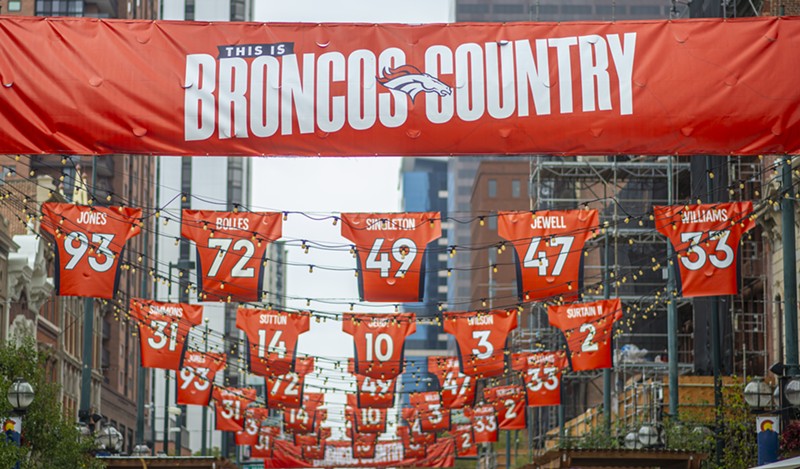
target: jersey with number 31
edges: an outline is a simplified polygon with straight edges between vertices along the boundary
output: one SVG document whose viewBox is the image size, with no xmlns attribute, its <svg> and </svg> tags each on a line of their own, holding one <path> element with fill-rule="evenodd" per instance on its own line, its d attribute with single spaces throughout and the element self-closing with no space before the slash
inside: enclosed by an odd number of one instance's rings
<svg viewBox="0 0 800 469">
<path fill-rule="evenodd" d="M 617 298 L 609 300 L 602 300 L 586 303 L 575 303 L 557 306 L 552 305 L 548 307 L 548 316 L 550 324 L 558 328 L 563 332 L 570 352 L 571 366 L 574 371 L 580 371 L 609 368 L 613 367 L 612 358 L 612 334 L 614 322 L 622 317 L 621 301 Z"/>
<path fill-rule="evenodd" d="M 201 281 L 203 300 L 210 301 L 225 301 L 229 298 L 234 301 L 245 302 L 261 300 L 261 286 L 263 282 L 265 257 L 268 244 L 280 238 L 282 231 L 282 218 L 280 213 L 263 212 L 227 212 L 184 209 L 182 217 L 181 236 L 195 242 L 197 249 L 197 271 Z"/>
<path fill-rule="evenodd" d="M 57 271 L 55 277 L 56 291 L 59 296 L 74 296 L 112 299 L 117 288 L 120 260 L 127 240 L 139 234 L 142 209 L 126 207 L 103 207 L 85 206 L 63 203 L 47 202 L 42 205 L 43 218 L 40 226 L 55 238 Z"/>
<path fill-rule="evenodd" d="M 202 320 L 203 306 L 180 303 L 165 303 L 147 299 L 131 298 L 130 303 L 130 313 L 137 322 L 139 331 L 140 341 L 141 362 L 143 367 L 179 370 L 187 344 L 187 337 L 192 327 L 198 325 Z"/>
<path fill-rule="evenodd" d="M 596 210 L 569 210 L 563 211 L 511 212 L 499 212 L 498 217 L 498 234 L 513 244 L 516 252 L 517 282 L 519 296 L 525 301 L 536 301 L 561 296 L 568 299 L 576 297 L 582 286 L 583 258 L 583 249 L 587 240 L 591 238 L 598 225 L 598 215 Z"/>
<path fill-rule="evenodd" d="M 341 235 L 355 244 L 355 252 L 358 263 L 358 277 L 360 298 L 364 301 L 387 302 L 417 302 L 423 299 L 425 273 L 423 260 L 425 249 L 429 243 L 441 237 L 441 216 L 437 211 L 416 213 L 373 214 L 355 213 L 341 213 L 342 222 Z"/>
<path fill-rule="evenodd" d="M 752 201 L 681 206 L 654 206 L 656 229 L 668 238 L 679 256 L 675 261 L 680 280 L 679 284 L 682 296 L 689 297 L 731 295 L 738 294 L 739 263 L 737 261 L 737 252 L 742 235 L 754 227 L 756 223 L 750 217 L 753 211 Z"/>
</svg>

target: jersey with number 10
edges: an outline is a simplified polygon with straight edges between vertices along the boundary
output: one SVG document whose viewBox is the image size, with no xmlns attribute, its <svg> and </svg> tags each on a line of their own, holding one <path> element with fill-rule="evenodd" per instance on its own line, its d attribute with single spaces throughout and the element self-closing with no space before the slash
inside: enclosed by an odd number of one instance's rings
<svg viewBox="0 0 800 469">
<path fill-rule="evenodd" d="M 268 244 L 280 238 L 282 231 L 282 219 L 280 213 L 259 212 L 226 212 L 184 209 L 182 217 L 181 236 L 195 242 L 197 249 L 197 271 L 201 281 L 203 301 L 225 301 L 229 299 L 240 302 L 260 301 L 264 272 L 265 257 Z"/>
<path fill-rule="evenodd" d="M 682 206 L 654 206 L 655 228 L 669 239 L 678 256 L 675 262 L 680 280 L 679 284 L 682 296 L 687 297 L 733 295 L 739 293 L 739 264 L 737 260 L 738 247 L 743 234 L 754 227 L 756 223 L 749 217 L 753 212 L 752 201 Z"/>
<path fill-rule="evenodd" d="M 176 381 L 177 390 L 176 395 L 176 404 L 181 405 L 189 404 L 207 406 L 211 398 L 212 388 L 216 374 L 226 367 L 226 355 L 212 352 L 200 352 L 187 350 L 184 356 L 183 364 Z"/>
<path fill-rule="evenodd" d="M 561 404 L 561 375 L 567 364 L 566 352 L 561 351 L 531 352 L 526 352 L 512 354 L 512 369 L 521 372 L 526 389 L 528 405 L 533 407 L 559 405 Z"/>
<path fill-rule="evenodd" d="M 444 312 L 444 332 L 454 335 L 456 340 L 460 358 L 461 371 L 467 375 L 485 378 L 503 374 L 505 370 L 505 347 L 507 338 L 511 330 L 517 328 L 517 310 L 495 310 L 487 313 L 469 312 Z"/>
<path fill-rule="evenodd" d="M 608 300 L 603 300 L 587 303 L 575 303 L 557 306 L 548 306 L 548 316 L 550 324 L 558 328 L 563 332 L 570 352 L 571 366 L 574 371 L 580 371 L 609 368 L 613 367 L 612 358 L 612 333 L 614 322 L 622 317 L 622 312 L 620 298 Z"/>
<path fill-rule="evenodd" d="M 250 372 L 262 376 L 283 375 L 294 370 L 297 345 L 299 335 L 309 330 L 310 322 L 310 312 L 290 312 L 240 307 L 237 311 L 236 327 L 244 331 L 247 337 L 248 361 Z"/>
<path fill-rule="evenodd" d="M 143 367 L 149 368 L 172 369 L 177 370 L 181 368 L 181 364 L 187 344 L 187 337 L 192 327 L 198 325 L 202 320 L 203 306 L 180 303 L 165 303 L 147 299 L 131 298 L 130 303 L 130 313 L 137 322 L 139 331 L 140 341 L 141 362 Z"/>
<path fill-rule="evenodd" d="M 519 297 L 525 301 L 536 301 L 560 296 L 569 299 L 576 297 L 582 286 L 583 260 L 583 249 L 586 241 L 591 238 L 598 225 L 598 215 L 596 210 L 569 210 L 563 211 L 511 212 L 498 212 L 498 235 L 514 244 L 516 254 L 517 282 Z"/>
<path fill-rule="evenodd" d="M 104 207 L 84 206 L 62 203 L 47 202 L 42 205 L 42 218 L 41 227 L 55 238 L 56 270 L 55 281 L 56 291 L 59 296 L 74 296 L 112 299 L 118 286 L 120 261 L 127 240 L 139 234 L 140 230 L 141 209 L 125 207 Z"/>
<path fill-rule="evenodd" d="M 417 302 L 423 299 L 425 273 L 423 260 L 425 249 L 429 243 L 441 237 L 441 215 L 437 212 L 424 212 L 420 213 L 369 214 L 357 213 L 342 213 L 341 235 L 354 243 L 358 266 L 359 293 L 362 300 L 380 302 Z"/>
<path fill-rule="evenodd" d="M 355 350 L 354 373 L 380 379 L 392 379 L 402 373 L 404 364 L 404 343 L 407 336 L 413 334 L 416 330 L 416 315 L 412 313 L 382 314 L 362 314 L 344 313 L 342 328 L 344 332 L 353 336 Z"/>
</svg>

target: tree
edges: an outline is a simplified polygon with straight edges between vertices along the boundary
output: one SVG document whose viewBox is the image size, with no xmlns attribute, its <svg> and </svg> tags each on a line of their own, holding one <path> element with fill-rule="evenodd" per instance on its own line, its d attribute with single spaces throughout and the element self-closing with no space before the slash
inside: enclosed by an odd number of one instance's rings
<svg viewBox="0 0 800 469">
<path fill-rule="evenodd" d="M 13 409 L 6 398 L 9 387 L 16 377 L 22 377 L 32 385 L 35 391 L 35 398 L 24 416 L 22 434 L 22 443 L 20 447 L 0 437 L 0 468 L 12 468 L 18 460 L 22 469 L 99 469 L 105 467 L 103 463 L 92 456 L 93 441 L 81 437 L 74 420 L 69 419 L 64 416 L 59 399 L 59 383 L 48 382 L 44 372 L 47 353 L 38 349 L 31 338 L 20 344 L 7 343 L 0 345 L 0 415 L 4 418 L 11 415 Z"/>
</svg>

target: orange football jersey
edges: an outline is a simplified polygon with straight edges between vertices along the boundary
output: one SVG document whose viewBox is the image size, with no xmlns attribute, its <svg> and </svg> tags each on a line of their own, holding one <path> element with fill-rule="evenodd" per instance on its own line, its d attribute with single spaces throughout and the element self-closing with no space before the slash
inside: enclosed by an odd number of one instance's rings
<svg viewBox="0 0 800 469">
<path fill-rule="evenodd" d="M 256 400 L 256 390 L 251 388 L 225 388 L 215 387 L 213 391 L 213 396 L 215 405 L 216 421 L 216 430 L 230 431 L 235 432 L 243 430 L 244 419 L 246 410 L 249 405 Z"/>
<path fill-rule="evenodd" d="M 444 409 L 441 402 L 440 392 L 432 391 L 428 392 L 412 393 L 409 397 L 410 403 L 416 410 L 422 432 L 433 432 L 449 430 L 450 426 L 450 413 L 449 409 Z"/>
<path fill-rule="evenodd" d="M 267 245 L 282 236 L 282 217 L 281 213 L 255 212 L 228 212 L 184 209 L 182 216 L 181 236 L 195 242 L 197 250 L 197 271 L 200 278 L 201 296 L 203 301 L 236 301 L 240 302 L 261 301 Z"/>
<path fill-rule="evenodd" d="M 612 333 L 614 322 L 622 317 L 621 301 L 617 299 L 603 300 L 587 303 L 575 303 L 557 306 L 548 305 L 548 315 L 550 324 L 560 329 L 564 333 L 570 354 L 572 371 L 581 371 L 613 367 L 613 358 Z"/>
<path fill-rule="evenodd" d="M 355 351 L 355 373 L 383 380 L 394 378 L 403 372 L 404 364 L 404 344 L 406 337 L 416 332 L 416 315 L 412 313 L 382 314 L 364 314 L 344 313 L 342 328 L 344 332 L 353 336 Z"/>
<path fill-rule="evenodd" d="M 477 446 L 474 442 L 473 428 L 472 425 L 465 424 L 455 426 L 452 432 L 456 440 L 456 451 L 458 457 L 477 457 Z"/>
<path fill-rule="evenodd" d="M 475 407 L 472 416 L 472 422 L 474 438 L 474 443 L 492 443 L 497 441 L 498 431 L 496 408 L 491 404 L 482 404 Z"/>
<path fill-rule="evenodd" d="M 61 296 L 74 296 L 112 299 L 118 287 L 120 261 L 127 240 L 139 234 L 142 210 L 137 208 L 117 207 L 84 206 L 64 203 L 47 202 L 42 205 L 42 215 L 41 228 L 54 237 L 56 261 L 55 286 L 57 294 Z"/>
<path fill-rule="evenodd" d="M 278 437 L 280 433 L 280 428 L 276 427 L 262 426 L 259 432 L 257 444 L 251 446 L 251 458 L 267 458 L 271 457 L 274 438 Z"/>
<path fill-rule="evenodd" d="M 387 417 L 387 410 L 383 409 L 360 407 L 358 404 L 358 399 L 355 394 L 347 393 L 347 406 L 346 411 L 353 415 L 352 421 L 355 425 L 354 427 L 357 433 L 382 433 L 386 431 Z"/>
<path fill-rule="evenodd" d="M 684 297 L 734 295 L 739 293 L 739 263 L 737 257 L 740 240 L 744 234 L 755 226 L 755 221 L 749 217 L 753 212 L 752 201 L 682 206 L 654 206 L 655 228 L 668 238 L 679 257 L 675 260 L 679 281 L 680 294 Z"/>
<path fill-rule="evenodd" d="M 241 446 L 252 446 L 258 444 L 260 430 L 264 420 L 268 417 L 269 413 L 268 409 L 261 407 L 250 407 L 245 412 L 245 417 L 242 431 L 235 432 L 235 444 Z"/>
<path fill-rule="evenodd" d="M 181 364 L 187 344 L 187 337 L 192 327 L 198 325 L 202 320 L 203 306 L 180 303 L 166 303 L 150 300 L 135 298 L 130 298 L 130 313 L 137 323 L 139 331 L 141 360 L 142 366 L 148 368 L 172 369 L 177 370 L 181 368 Z"/>
<path fill-rule="evenodd" d="M 546 210 L 533 212 L 498 212 L 498 235 L 512 243 L 515 249 L 519 298 L 525 301 L 538 301 L 561 296 L 567 299 L 575 298 L 582 287 L 583 261 L 583 249 L 586 241 L 593 236 L 598 227 L 598 214 L 596 210 L 577 210 L 555 211 Z"/>
<path fill-rule="evenodd" d="M 498 430 L 517 430 L 526 428 L 526 395 L 523 387 L 515 385 L 507 385 L 505 386 L 498 386 L 484 389 L 484 396 L 487 401 L 494 404 L 497 412 Z"/>
<path fill-rule="evenodd" d="M 567 367 L 567 358 L 564 350 L 558 351 L 512 353 L 512 369 L 521 372 L 526 389 L 528 405 L 533 407 L 561 405 L 561 379 L 563 370 Z"/>
<path fill-rule="evenodd" d="M 388 302 L 422 302 L 424 289 L 424 252 L 429 243 L 441 237 L 441 215 L 437 212 L 380 214 L 372 213 L 341 213 L 342 224 L 341 231 L 342 236 L 354 243 L 358 267 L 359 294 L 363 301 Z"/>
<path fill-rule="evenodd" d="M 310 312 L 290 312 L 242 307 L 237 309 L 236 327 L 244 331 L 247 337 L 248 363 L 250 372 L 261 376 L 284 375 L 294 370 L 298 337 L 303 333 L 309 330 Z"/>
<path fill-rule="evenodd" d="M 394 403 L 395 393 L 397 378 L 387 379 L 377 379 L 355 373 L 355 364 L 353 359 L 348 359 L 348 372 L 353 374 L 356 380 L 356 395 L 358 402 L 357 407 L 376 408 L 388 408 L 393 407 Z"/>
<path fill-rule="evenodd" d="M 353 440 L 353 457 L 357 459 L 373 459 L 375 456 L 375 451 L 378 433 L 366 434 L 357 434 Z"/>
<path fill-rule="evenodd" d="M 209 352 L 205 353 L 187 350 L 184 356 L 183 364 L 176 381 L 177 390 L 176 395 L 176 403 L 180 405 L 190 404 L 207 406 L 211 400 L 212 388 L 216 374 L 226 367 L 226 355 Z"/>
<path fill-rule="evenodd" d="M 496 376 L 504 373 L 506 357 L 505 351 L 506 341 L 510 332 L 517 327 L 517 310 L 495 310 L 487 313 L 469 312 L 444 312 L 444 331 L 455 336 L 459 353 L 461 370 L 464 374 L 481 378 Z"/>
<path fill-rule="evenodd" d="M 434 374 L 437 378 L 440 385 L 442 406 L 447 409 L 455 409 L 473 405 L 475 400 L 476 390 L 476 379 L 460 372 L 459 358 L 455 357 L 437 356 L 428 357 L 428 372 Z"/>
<path fill-rule="evenodd" d="M 314 370 L 314 357 L 305 357 L 298 360 L 294 372 L 290 372 L 283 375 L 271 376 L 266 377 L 266 398 L 267 406 L 272 409 L 295 408 L 299 408 L 303 400 L 303 393 L 305 378 L 306 375 Z"/>
</svg>

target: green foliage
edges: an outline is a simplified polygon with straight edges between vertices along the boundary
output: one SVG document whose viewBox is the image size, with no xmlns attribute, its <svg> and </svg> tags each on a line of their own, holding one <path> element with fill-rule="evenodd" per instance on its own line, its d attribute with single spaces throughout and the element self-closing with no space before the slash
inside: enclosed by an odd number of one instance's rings
<svg viewBox="0 0 800 469">
<path fill-rule="evenodd" d="M 93 448 L 93 442 L 81 438 L 74 421 L 64 418 L 59 397 L 59 384 L 48 382 L 44 372 L 45 366 L 45 354 L 37 350 L 36 344 L 31 340 L 19 346 L 12 344 L 0 344 L 0 416 L 11 416 L 12 407 L 6 398 L 8 389 L 16 377 L 23 377 L 34 387 L 35 397 L 23 420 L 22 446 L 18 447 L 4 440 L 0 441 L 0 467 L 4 468 L 13 467 L 14 461 L 20 461 L 22 469 L 97 469 L 105 467 L 100 461 L 91 456 L 90 452 Z"/>
<path fill-rule="evenodd" d="M 723 455 L 719 465 L 710 464 L 709 468 L 746 469 L 757 465 L 757 448 L 755 418 L 751 413 L 749 407 L 744 400 L 744 384 L 725 386 L 723 391 L 724 399 L 724 404 L 721 409 L 717 409 L 721 416 L 722 426 L 720 436 L 723 446 Z M 713 461 L 713 456 L 708 458 Z"/>
</svg>

